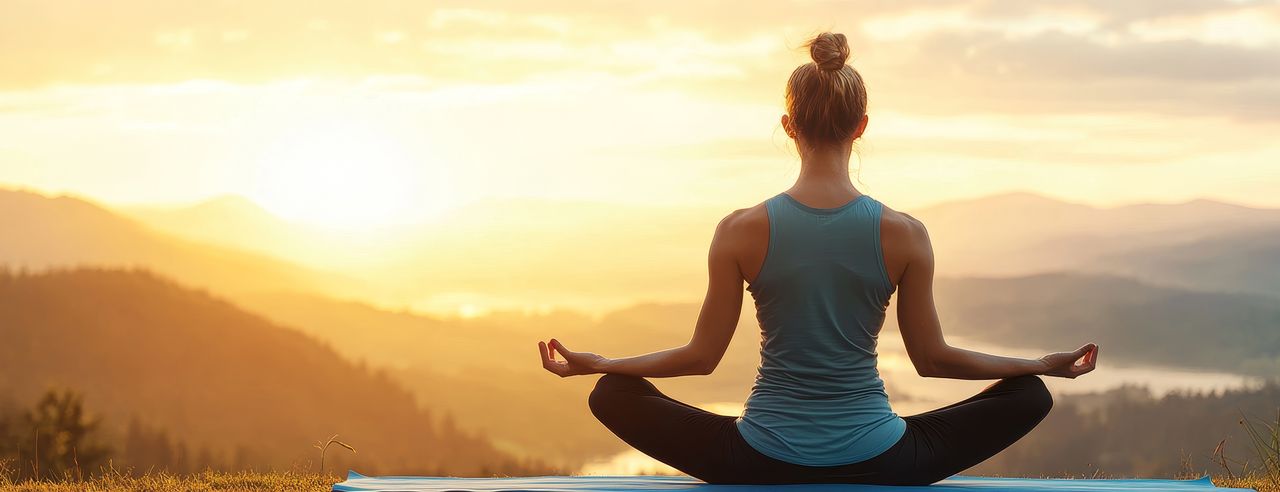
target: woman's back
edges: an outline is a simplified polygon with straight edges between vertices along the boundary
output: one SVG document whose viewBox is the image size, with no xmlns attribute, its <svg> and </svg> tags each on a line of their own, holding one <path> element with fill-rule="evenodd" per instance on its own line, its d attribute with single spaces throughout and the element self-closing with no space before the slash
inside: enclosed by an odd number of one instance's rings
<svg viewBox="0 0 1280 492">
<path fill-rule="evenodd" d="M 1038 374 L 1074 378 L 1095 368 L 1097 344 L 1032 360 L 998 356 L 952 347 L 944 340 L 933 299 L 934 257 L 926 229 L 919 222 L 857 191 L 848 173 L 853 144 L 867 128 L 867 94 L 860 74 L 846 63 L 850 50 L 842 34 L 821 33 L 807 43 L 813 62 L 796 67 L 786 84 L 786 112 L 779 120 L 800 153 L 800 173 L 791 189 L 751 208 L 734 211 L 718 224 L 708 254 L 708 289 L 690 341 L 680 347 L 619 359 L 570 350 L 556 339 L 538 343 L 543 368 L 560 376 L 603 373 L 587 400 L 593 415 L 619 438 L 644 453 L 707 482 L 731 484 L 856 483 L 923 486 L 964 470 L 1000 452 L 1035 427 L 1052 408 L 1052 397 Z M 711 374 L 724 356 L 740 320 L 744 281 L 754 298 L 762 333 L 761 360 L 755 385 L 741 416 L 717 415 L 667 396 L 645 378 Z M 897 293 L 898 323 L 908 357 L 920 376 L 966 379 L 1001 379 L 969 398 L 924 413 L 901 417 L 893 412 L 876 366 L 876 347 L 889 299 Z"/>
<path fill-rule="evenodd" d="M 743 215 L 765 215 L 767 239 L 759 242 L 764 250 L 757 273 L 747 288 L 754 297 L 762 333 L 761 363 L 753 390 L 737 426 L 744 439 L 762 453 L 783 461 L 812 466 L 830 466 L 857 462 L 876 456 L 897 442 L 907 425 L 891 408 L 876 366 L 876 342 L 894 286 L 881 251 L 881 203 L 864 194 L 835 208 L 810 207 L 784 191 L 764 202 L 762 211 L 750 210 Z"/>
</svg>

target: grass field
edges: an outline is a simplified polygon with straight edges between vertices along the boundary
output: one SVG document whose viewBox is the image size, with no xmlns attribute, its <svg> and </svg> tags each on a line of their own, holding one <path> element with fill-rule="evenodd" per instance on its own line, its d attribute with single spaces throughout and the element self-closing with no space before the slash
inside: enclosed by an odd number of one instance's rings
<svg viewBox="0 0 1280 492">
<path fill-rule="evenodd" d="M 340 481 L 339 477 L 287 472 L 214 472 L 210 471 L 191 475 L 173 475 L 165 473 L 149 474 L 140 478 L 121 474 L 102 476 L 84 480 L 0 482 L 0 492 L 61 492 L 84 491 L 166 492 L 235 491 L 329 491 L 334 483 Z"/>
<path fill-rule="evenodd" d="M 244 472 L 206 472 L 183 476 L 164 474 L 152 474 L 142 477 L 132 477 L 125 475 L 111 475 L 79 481 L 0 482 L 0 492 L 61 492 L 84 491 L 171 492 L 202 491 L 329 491 L 334 483 L 340 481 L 338 477 L 284 472 L 266 473 Z M 1213 477 L 1214 484 L 1221 487 L 1252 488 L 1260 492 L 1280 492 L 1275 479 L 1262 476 L 1243 478 Z"/>
</svg>

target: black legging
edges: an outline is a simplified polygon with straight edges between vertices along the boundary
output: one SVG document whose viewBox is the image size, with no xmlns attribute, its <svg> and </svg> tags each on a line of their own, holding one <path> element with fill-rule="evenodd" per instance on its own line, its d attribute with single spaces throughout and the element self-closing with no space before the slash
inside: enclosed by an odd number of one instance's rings
<svg viewBox="0 0 1280 492">
<path fill-rule="evenodd" d="M 742 438 L 735 425 L 735 417 L 714 414 L 668 397 L 644 378 L 607 373 L 599 379 L 588 400 L 592 413 L 617 436 L 636 449 L 691 476 L 714 484 L 853 483 L 893 485 L 927 485 L 958 473 L 989 458 L 1024 436 L 1045 417 L 1052 407 L 1052 397 L 1039 377 L 1030 375 L 1001 379 L 966 400 L 920 414 L 903 417 L 908 427 L 901 439 L 884 453 L 861 462 L 834 466 L 808 466 L 788 463 L 761 454 Z"/>
</svg>

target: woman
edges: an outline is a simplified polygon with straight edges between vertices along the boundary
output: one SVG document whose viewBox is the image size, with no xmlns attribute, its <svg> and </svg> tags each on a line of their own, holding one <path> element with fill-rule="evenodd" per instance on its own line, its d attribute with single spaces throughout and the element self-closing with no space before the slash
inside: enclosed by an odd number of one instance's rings
<svg viewBox="0 0 1280 492">
<path fill-rule="evenodd" d="M 920 485 L 933 483 L 986 460 L 1025 435 L 1048 414 L 1053 401 L 1039 375 L 1073 378 L 1094 370 L 1099 347 L 1091 342 L 1074 351 L 1050 354 L 1035 360 L 990 355 L 949 346 L 942 335 L 932 296 L 934 264 L 931 243 L 923 225 L 908 215 L 888 208 L 854 188 L 848 172 L 852 145 L 867 125 L 865 88 L 859 73 L 845 63 L 850 50 L 842 34 L 822 33 L 807 43 L 813 62 L 799 66 L 788 80 L 782 125 L 800 150 L 801 170 L 794 186 L 758 205 L 729 214 L 716 228 L 709 255 L 709 286 L 693 336 L 685 346 L 618 360 L 570 350 L 556 339 L 538 344 L 544 368 L 560 376 L 603 373 L 588 400 L 593 414 L 623 441 L 660 461 L 707 482 L 729 484 L 834 483 Z M 667 397 L 644 378 L 710 374 L 722 359 L 739 319 L 744 281 L 753 297 L 763 335 L 757 379 L 740 417 L 716 415 Z M 891 410 L 877 367 L 876 343 L 891 295 L 898 292 L 898 318 L 907 353 L 918 373 L 925 377 L 999 380 L 968 399 L 918 415 L 901 417 Z"/>
</svg>

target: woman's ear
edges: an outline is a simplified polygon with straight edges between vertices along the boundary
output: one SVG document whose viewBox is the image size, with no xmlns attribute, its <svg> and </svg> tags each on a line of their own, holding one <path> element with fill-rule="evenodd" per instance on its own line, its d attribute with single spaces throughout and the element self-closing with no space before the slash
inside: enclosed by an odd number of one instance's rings
<svg viewBox="0 0 1280 492">
<path fill-rule="evenodd" d="M 785 132 L 786 133 L 794 139 L 794 132 L 791 126 L 791 120 L 788 114 L 784 113 L 781 117 L 780 120 Z"/>
<path fill-rule="evenodd" d="M 869 120 L 868 115 L 864 114 L 853 134 L 853 139 L 855 140 L 861 137 L 865 130 Z"/>
</svg>

